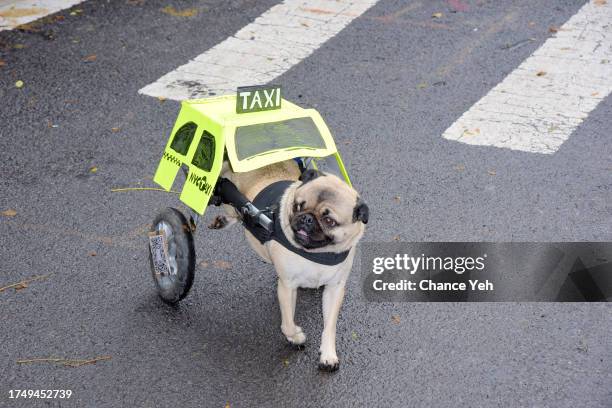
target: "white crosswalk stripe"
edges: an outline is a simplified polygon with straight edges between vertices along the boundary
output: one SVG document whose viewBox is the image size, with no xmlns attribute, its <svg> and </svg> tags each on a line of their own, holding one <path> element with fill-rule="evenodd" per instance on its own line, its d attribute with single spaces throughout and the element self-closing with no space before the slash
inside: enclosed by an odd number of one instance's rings
<svg viewBox="0 0 612 408">
<path fill-rule="evenodd" d="M 379 0 L 286 0 L 271 8 L 235 34 L 189 62 L 141 89 L 140 93 L 151 96 L 172 98 L 176 100 L 235 92 L 236 87 L 243 85 L 263 84 L 271 81 L 311 54 L 325 42 L 331 38 Z"/>
<path fill-rule="evenodd" d="M 492 146 L 528 152 L 550 154 L 554 153 L 598 104 L 612 92 L 612 1 L 595 0 L 585 5 L 559 29 L 555 36 L 548 40 L 516 69 L 466 112 L 443 133 L 444 138 L 474 145 Z"/>
<path fill-rule="evenodd" d="M 9 30 L 24 24 L 29 23 L 45 16 L 73 6 L 84 0 L 0 0 L 0 31 Z"/>
</svg>

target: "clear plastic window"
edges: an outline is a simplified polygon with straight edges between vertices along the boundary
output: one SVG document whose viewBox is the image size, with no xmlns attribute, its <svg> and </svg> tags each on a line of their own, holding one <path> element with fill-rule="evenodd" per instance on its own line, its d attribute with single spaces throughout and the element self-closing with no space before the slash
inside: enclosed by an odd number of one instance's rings
<svg viewBox="0 0 612 408">
<path fill-rule="evenodd" d="M 271 151 L 282 149 L 302 148 L 325 149 L 325 143 L 314 122 L 310 117 L 305 117 L 276 122 L 237 127 L 235 135 L 236 153 L 239 160 L 241 160 Z"/>
</svg>

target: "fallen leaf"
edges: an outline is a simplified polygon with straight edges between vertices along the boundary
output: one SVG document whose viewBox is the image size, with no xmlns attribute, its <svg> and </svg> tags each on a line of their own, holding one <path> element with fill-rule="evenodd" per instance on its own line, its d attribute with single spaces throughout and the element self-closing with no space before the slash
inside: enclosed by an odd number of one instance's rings
<svg viewBox="0 0 612 408">
<path fill-rule="evenodd" d="M 354 330 L 351 334 L 351 336 L 353 340 L 357 340 L 358 338 L 358 336 L 356 332 Z"/>
<path fill-rule="evenodd" d="M 93 166 L 89 168 L 89 172 L 91 173 L 95 173 L 93 174 L 97 173 L 98 169 L 96 166 Z"/>
<path fill-rule="evenodd" d="M 226 261 L 221 260 L 217 260 L 213 262 L 213 264 L 214 266 L 221 269 L 230 269 L 231 267 L 231 263 Z"/>
<path fill-rule="evenodd" d="M 395 195 L 394 200 L 399 203 L 401 201 L 401 197 L 400 196 L 396 196 Z"/>
<path fill-rule="evenodd" d="M 432 14 L 432 18 L 442 18 L 443 14 L 444 13 L 438 12 Z"/>
<path fill-rule="evenodd" d="M 394 315 L 391 317 L 391 321 L 396 324 L 399 324 L 401 320 L 399 315 Z"/>
<path fill-rule="evenodd" d="M 394 241 L 400 241 L 400 237 L 401 236 L 397 235 L 392 238 Z"/>
<path fill-rule="evenodd" d="M 600 94 L 599 93 L 599 92 L 594 92 L 590 95 L 594 97 Z"/>
<path fill-rule="evenodd" d="M 198 266 L 200 266 L 200 267 L 205 269 L 209 267 L 209 263 L 206 261 L 202 261 L 200 262 L 199 262 Z"/>
<path fill-rule="evenodd" d="M 285 359 L 282 360 L 282 362 L 284 366 L 288 366 L 289 364 L 289 360 L 285 358 Z"/>
<path fill-rule="evenodd" d="M 459 164 L 455 166 L 454 165 L 454 169 L 458 171 L 463 171 L 465 170 L 465 166 L 463 164 Z"/>
<path fill-rule="evenodd" d="M 12 47 L 15 49 L 24 49 L 25 47 L 25 45 L 23 44 L 16 44 Z"/>
<path fill-rule="evenodd" d="M 173 6 L 169 5 L 169 6 L 164 7 L 161 11 L 166 14 L 176 17 L 192 17 L 198 14 L 198 9 L 194 8 L 191 8 L 180 10 L 175 9 Z"/>
<path fill-rule="evenodd" d="M 15 87 L 18 88 L 22 88 L 24 86 L 24 82 L 21 80 L 19 80 L 15 82 Z"/>
<path fill-rule="evenodd" d="M 115 127 L 111 128 L 111 131 L 114 133 L 116 133 L 120 131 L 122 129 L 119 127 Z"/>
<path fill-rule="evenodd" d="M 301 25 L 305 27 L 309 27 L 309 24 L 306 22 L 300 22 Z"/>
<path fill-rule="evenodd" d="M 0 213 L 4 216 L 9 217 L 13 217 L 17 214 L 16 210 L 12 209 L 8 209 L 8 210 L 3 211 Z"/>
<path fill-rule="evenodd" d="M 463 132 L 462 136 L 474 136 L 479 134 L 480 133 L 480 129 L 478 128 L 476 128 L 471 130 L 469 129 L 465 129 Z"/>
<path fill-rule="evenodd" d="M 231 408 L 231 406 L 229 402 L 227 402 L 224 408 Z"/>
<path fill-rule="evenodd" d="M 163 103 L 164 102 L 168 99 L 167 98 L 160 96 L 156 98 L 158 99 L 158 101 Z"/>
<path fill-rule="evenodd" d="M 422 89 L 427 87 L 427 83 L 423 83 L 425 82 L 417 84 L 417 89 Z"/>
<path fill-rule="evenodd" d="M 5 66 L 6 64 L 6 62 L 4 60 L 0 59 L 0 67 Z"/>
<path fill-rule="evenodd" d="M 601 6 L 607 4 L 607 0 L 594 0 L 594 4 L 598 6 Z"/>
<path fill-rule="evenodd" d="M 88 256 L 94 257 L 98 255 L 97 254 L 95 251 L 90 251 L 89 253 L 88 251 Z"/>
<path fill-rule="evenodd" d="M 551 33 L 557 33 L 559 31 L 559 27 L 555 26 L 550 26 L 548 30 Z"/>
<path fill-rule="evenodd" d="M 527 24 L 531 27 L 532 27 L 536 25 L 537 24 L 533 21 L 531 21 Z"/>
<path fill-rule="evenodd" d="M 536 73 L 536 76 L 540 77 L 546 75 L 546 72 L 544 71 L 540 71 Z"/>
<path fill-rule="evenodd" d="M 487 173 L 492 176 L 496 175 L 496 171 L 494 170 L 488 170 Z"/>
<path fill-rule="evenodd" d="M 97 60 L 97 56 L 95 53 L 84 58 L 83 61 L 84 62 L 88 63 L 89 62 L 95 62 Z"/>
</svg>

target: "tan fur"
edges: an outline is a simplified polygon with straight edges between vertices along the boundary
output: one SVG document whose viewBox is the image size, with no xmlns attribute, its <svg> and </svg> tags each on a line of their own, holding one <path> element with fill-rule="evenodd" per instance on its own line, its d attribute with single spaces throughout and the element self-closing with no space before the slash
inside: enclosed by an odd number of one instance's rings
<svg viewBox="0 0 612 408">
<path fill-rule="evenodd" d="M 224 165 L 221 176 L 229 179 L 235 184 L 239 191 L 243 193 L 248 199 L 252 201 L 260 191 L 268 185 L 279 180 L 298 180 L 300 173 L 298 165 L 295 161 L 291 160 L 273 164 L 247 173 L 233 173 L 227 162 Z"/>
</svg>

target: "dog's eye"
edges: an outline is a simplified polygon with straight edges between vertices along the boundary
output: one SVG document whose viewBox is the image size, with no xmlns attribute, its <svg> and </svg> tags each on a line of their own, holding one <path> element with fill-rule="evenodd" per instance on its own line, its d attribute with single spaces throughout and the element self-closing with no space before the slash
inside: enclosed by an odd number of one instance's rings
<svg viewBox="0 0 612 408">
<path fill-rule="evenodd" d="M 327 227 L 333 227 L 337 225 L 336 221 L 330 217 L 324 217 L 323 220 Z"/>
<path fill-rule="evenodd" d="M 305 201 L 300 202 L 302 203 L 294 203 L 294 212 L 298 212 L 302 210 L 304 207 Z"/>
</svg>

